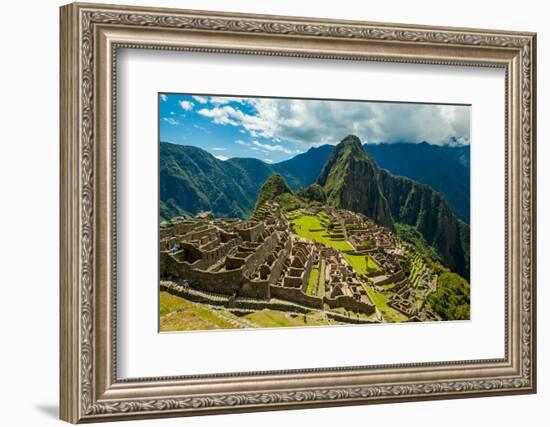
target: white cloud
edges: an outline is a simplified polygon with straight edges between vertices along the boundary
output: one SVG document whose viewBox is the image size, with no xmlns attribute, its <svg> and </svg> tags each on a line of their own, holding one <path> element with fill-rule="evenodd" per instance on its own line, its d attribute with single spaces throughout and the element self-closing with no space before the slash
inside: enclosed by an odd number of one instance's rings
<svg viewBox="0 0 550 427">
<path fill-rule="evenodd" d="M 251 150 L 260 151 L 264 153 L 264 154 L 268 154 L 270 153 L 266 150 L 256 147 L 251 147 Z"/>
<path fill-rule="evenodd" d="M 263 160 L 267 163 L 272 164 L 273 162 L 274 161 L 268 158 L 264 158 Z"/>
<path fill-rule="evenodd" d="M 282 152 L 288 154 L 292 154 L 296 153 L 296 151 L 290 150 L 280 145 L 277 145 L 263 144 L 257 141 L 252 141 L 253 145 L 260 148 L 260 149 L 269 151 L 273 152 L 277 151 L 278 152 Z"/>
<path fill-rule="evenodd" d="M 180 124 L 178 120 L 175 119 L 170 117 L 171 118 L 164 117 L 162 120 L 166 122 L 171 125 L 178 125 Z"/>
<path fill-rule="evenodd" d="M 166 94 L 160 94 L 160 98 L 163 102 L 167 101 L 168 97 Z"/>
<path fill-rule="evenodd" d="M 228 160 L 228 157 L 221 155 L 215 155 L 214 157 L 222 161 Z"/>
<path fill-rule="evenodd" d="M 253 138 L 265 138 L 276 142 L 288 141 L 305 145 L 319 145 L 327 143 L 337 143 L 347 135 L 352 133 L 357 135 L 363 142 L 418 142 L 427 141 L 434 144 L 446 144 L 456 140 L 462 143 L 469 143 L 470 115 L 470 106 L 464 106 L 350 101 L 336 101 L 250 98 L 245 101 L 255 110 L 253 114 L 243 112 L 238 104 L 219 104 L 199 110 L 199 114 L 211 118 L 214 123 L 239 127 Z M 282 149 L 288 149 L 279 144 Z"/>
<path fill-rule="evenodd" d="M 217 151 L 226 151 L 227 149 L 228 148 L 220 147 L 216 147 L 212 148 L 212 150 Z"/>
<path fill-rule="evenodd" d="M 208 98 L 204 96 L 192 96 L 193 99 L 200 104 L 206 104 L 208 102 Z"/>
<path fill-rule="evenodd" d="M 222 107 L 216 107 L 212 109 L 203 108 L 203 109 L 196 111 L 201 115 L 211 118 L 214 123 L 224 125 L 228 124 L 234 126 L 238 126 L 239 122 L 238 120 L 242 120 L 243 116 L 244 116 L 242 112 L 230 106 L 226 106 Z M 238 118 L 236 120 L 233 118 Z"/>
<path fill-rule="evenodd" d="M 180 100 L 179 103 L 181 107 L 184 111 L 189 111 L 193 109 L 194 103 L 184 100 Z"/>
<path fill-rule="evenodd" d="M 250 144 L 245 142 L 246 141 L 239 140 L 235 140 L 234 142 L 239 145 L 248 146 L 250 146 Z"/>
<path fill-rule="evenodd" d="M 466 106 L 435 105 L 421 104 L 398 104 L 380 103 L 372 105 L 372 114 L 371 127 L 361 130 L 369 142 L 420 142 L 425 141 L 435 144 L 447 144 L 455 139 L 469 145 L 470 135 L 470 107 Z"/>
<path fill-rule="evenodd" d="M 209 99 L 210 102 L 215 105 L 223 105 L 228 104 L 232 102 L 234 102 L 242 104 L 248 101 L 248 98 L 229 97 L 217 96 L 211 96 Z"/>
</svg>

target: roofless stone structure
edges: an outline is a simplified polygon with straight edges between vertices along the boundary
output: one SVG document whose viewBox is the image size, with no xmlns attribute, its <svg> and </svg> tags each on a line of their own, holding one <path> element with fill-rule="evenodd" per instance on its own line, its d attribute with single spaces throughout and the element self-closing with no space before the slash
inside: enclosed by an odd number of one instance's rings
<svg viewBox="0 0 550 427">
<path fill-rule="evenodd" d="M 389 305 L 409 317 L 415 316 L 419 310 L 413 307 L 415 292 L 411 290 L 401 266 L 407 249 L 389 229 L 378 225 L 363 215 L 336 208 L 304 208 L 299 213 L 305 215 L 316 215 L 321 212 L 333 228 L 330 234 L 348 243 L 352 249 L 344 251 L 315 240 L 300 238 L 278 204 L 269 200 L 262 209 L 261 219 L 244 221 L 236 219 L 215 219 L 210 215 L 201 215 L 194 218 L 176 218 L 160 225 L 160 281 L 172 281 L 181 285 L 168 287 L 173 293 L 175 288 L 187 295 L 231 308 L 237 304 L 261 308 L 276 306 L 279 310 L 288 307 L 288 311 L 327 310 L 332 313 L 349 312 L 366 316 L 373 322 L 384 321 L 364 285 L 379 287 L 379 292 L 384 292 L 383 285 L 393 283 L 399 291 Z M 358 274 L 347 258 L 348 254 L 372 260 L 376 267 L 375 271 Z M 422 283 L 429 282 L 423 289 L 428 291 L 436 283 L 430 272 L 425 270 Z"/>
</svg>

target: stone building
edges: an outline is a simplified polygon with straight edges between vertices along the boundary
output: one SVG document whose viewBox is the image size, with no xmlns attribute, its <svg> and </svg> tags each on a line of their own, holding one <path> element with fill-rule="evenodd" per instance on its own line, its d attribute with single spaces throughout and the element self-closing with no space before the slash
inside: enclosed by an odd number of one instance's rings
<svg viewBox="0 0 550 427">
<path fill-rule="evenodd" d="M 217 219 L 205 214 L 192 218 L 178 218 L 160 225 L 160 279 L 185 281 L 186 285 L 197 291 L 234 298 L 258 300 L 283 306 L 285 301 L 306 310 L 333 310 L 340 309 L 369 316 L 375 314 L 376 308 L 364 286 L 365 278 L 359 277 L 340 251 L 321 243 L 301 239 L 291 231 L 288 220 L 276 202 L 268 202 L 262 208 L 262 216 L 256 215 L 255 220 Z M 400 259 L 395 238 L 389 230 L 379 226 L 363 215 L 340 209 L 328 209 L 313 213 L 309 207 L 309 214 L 322 214 L 326 224 L 335 224 L 338 231 L 352 245 L 355 254 L 367 254 L 381 267 L 376 276 L 386 275 L 387 279 L 393 280 L 401 277 Z M 374 247 L 364 248 L 359 244 L 367 239 L 372 240 Z M 315 293 L 308 289 L 311 277 L 318 277 L 314 283 Z M 311 276 L 314 268 L 317 276 Z"/>
</svg>

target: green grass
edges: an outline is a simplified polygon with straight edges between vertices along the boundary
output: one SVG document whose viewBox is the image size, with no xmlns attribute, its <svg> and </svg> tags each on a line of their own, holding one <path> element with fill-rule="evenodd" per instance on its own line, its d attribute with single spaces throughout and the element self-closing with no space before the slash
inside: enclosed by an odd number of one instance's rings
<svg viewBox="0 0 550 427">
<path fill-rule="evenodd" d="M 388 297 L 382 294 L 375 291 L 369 287 L 365 286 L 369 296 L 376 306 L 382 315 L 387 321 L 394 322 L 401 322 L 409 320 L 405 315 L 394 309 L 388 305 L 389 299 Z"/>
<path fill-rule="evenodd" d="M 166 292 L 160 292 L 160 330 L 164 332 L 169 331 L 203 330 L 214 329 L 235 329 L 236 326 L 216 316 L 212 310 L 203 305 L 194 303 L 172 295 Z M 167 317 L 167 314 L 174 312 L 175 313 Z"/>
<path fill-rule="evenodd" d="M 169 313 L 187 307 L 187 301 L 181 298 L 172 295 L 166 292 L 160 292 L 160 308 L 159 306 L 160 317 L 164 316 Z"/>
<path fill-rule="evenodd" d="M 319 312 L 312 312 L 305 314 L 294 315 L 286 312 L 271 310 L 260 310 L 240 317 L 222 308 L 212 308 L 206 305 L 195 303 L 172 295 L 166 292 L 160 292 L 160 330 L 164 332 L 173 331 L 229 329 L 236 329 L 240 327 L 216 315 L 217 312 L 230 319 L 235 319 L 238 323 L 239 319 L 246 319 L 257 327 L 269 328 L 274 327 L 315 326 L 338 324 L 338 322 L 327 319 Z"/>
<path fill-rule="evenodd" d="M 318 292 L 317 291 L 317 286 L 319 275 L 319 269 L 314 267 L 311 271 L 306 292 L 307 295 L 310 295 L 317 296 Z"/>
<path fill-rule="evenodd" d="M 314 216 L 306 215 L 290 221 L 295 224 L 294 230 L 298 236 L 322 243 L 326 244 L 328 246 L 344 251 L 353 249 L 351 245 L 345 240 L 334 240 L 327 236 L 327 230 L 326 232 L 319 218 Z M 323 230 L 321 231 L 309 231 L 311 230 Z"/>
<path fill-rule="evenodd" d="M 296 315 L 290 315 L 292 314 L 271 310 L 263 310 L 252 313 L 243 316 L 261 327 L 281 327 L 304 326 L 318 326 L 331 324 L 322 317 L 320 313 L 311 313 Z"/>
<path fill-rule="evenodd" d="M 378 271 L 379 269 L 378 265 L 376 264 L 372 258 L 368 257 L 367 258 L 367 269 L 369 273 Z"/>
<path fill-rule="evenodd" d="M 351 265 L 357 274 L 361 274 L 359 275 L 365 274 L 368 272 L 367 267 L 366 257 L 363 255 L 358 255 L 342 254 Z"/>
<path fill-rule="evenodd" d="M 376 316 L 376 314 L 366 315 L 368 314 L 353 312 L 355 311 L 349 311 L 342 307 L 335 307 L 333 308 L 328 308 L 328 312 L 329 311 L 353 318 L 357 318 L 357 317 L 365 319 L 374 319 Z"/>
<path fill-rule="evenodd" d="M 363 255 L 359 255 L 343 254 L 348 261 L 356 272 L 361 275 L 369 273 L 378 271 L 379 269 L 375 262 L 368 256 Z"/>
<path fill-rule="evenodd" d="M 298 236 L 322 243 L 326 245 L 342 251 L 347 251 L 354 249 L 347 241 L 340 237 L 335 239 L 329 236 L 323 226 L 322 220 L 317 216 L 306 215 L 291 221 L 294 225 L 294 231 Z M 361 275 L 377 271 L 379 269 L 375 262 L 370 257 L 363 255 L 354 255 L 343 253 L 343 255 L 357 273 Z M 318 215 L 322 216 L 322 212 Z"/>
<path fill-rule="evenodd" d="M 325 212 L 322 212 L 322 211 L 318 213 L 318 215 L 319 217 L 328 221 L 330 220 L 330 216 Z"/>
</svg>

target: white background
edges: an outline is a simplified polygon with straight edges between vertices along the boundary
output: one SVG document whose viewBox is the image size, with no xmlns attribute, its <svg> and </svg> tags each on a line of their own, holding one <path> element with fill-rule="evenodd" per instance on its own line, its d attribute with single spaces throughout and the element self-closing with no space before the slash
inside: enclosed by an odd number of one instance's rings
<svg viewBox="0 0 550 427">
<path fill-rule="evenodd" d="M 504 257 L 494 255 L 503 253 L 504 239 L 504 70 L 500 69 L 338 61 L 322 61 L 296 58 L 236 56 L 142 50 L 124 50 L 118 55 L 117 130 L 118 160 L 118 220 L 117 240 L 119 257 L 117 263 L 119 338 L 119 377 L 153 377 L 209 373 L 299 369 L 306 368 L 502 358 L 504 354 Z M 283 96 L 404 101 L 471 103 L 472 203 L 471 244 L 472 250 L 471 287 L 472 312 L 470 321 L 351 326 L 341 327 L 274 329 L 158 334 L 156 309 L 158 266 L 156 229 L 158 222 L 157 103 L 159 91 Z M 223 357 L 217 357 L 217 349 L 246 349 L 246 357 L 239 351 L 225 351 Z M 493 174 L 485 174 L 487 163 L 492 164 Z"/>
<path fill-rule="evenodd" d="M 2 199 L 0 227 L 1 267 L 0 271 L 2 343 L 0 362 L 2 425 L 57 425 L 58 377 L 58 103 L 58 6 L 62 3 L 55 1 L 28 1 L 3 5 L 2 41 L 3 65 L 1 69 L 0 184 Z M 550 380 L 546 366 L 550 350 L 550 340 L 545 336 L 550 317 L 547 309 L 543 309 L 550 296 L 546 286 L 550 273 L 545 259 L 550 255 L 550 244 L 541 237 L 548 236 L 550 212 L 548 186 L 550 171 L 542 166 L 550 161 L 550 151 L 544 143 L 550 136 L 546 120 L 539 120 L 538 228 L 540 261 L 539 270 L 539 395 L 501 397 L 447 401 L 218 416 L 189 419 L 131 422 L 123 425 L 185 425 L 196 426 L 233 425 L 245 426 L 308 425 L 326 426 L 346 423 L 379 425 L 406 422 L 408 426 L 457 426 L 490 424 L 505 426 L 520 425 L 543 425 L 548 412 Z M 544 97 L 549 93 L 546 77 L 550 74 L 549 41 L 550 33 L 542 1 L 490 2 L 468 1 L 449 3 L 421 1 L 361 2 L 346 0 L 331 2 L 284 0 L 269 3 L 239 0 L 135 1 L 136 4 L 294 15 L 313 15 L 323 17 L 538 31 L 539 118 L 550 116 L 550 102 Z"/>
</svg>

